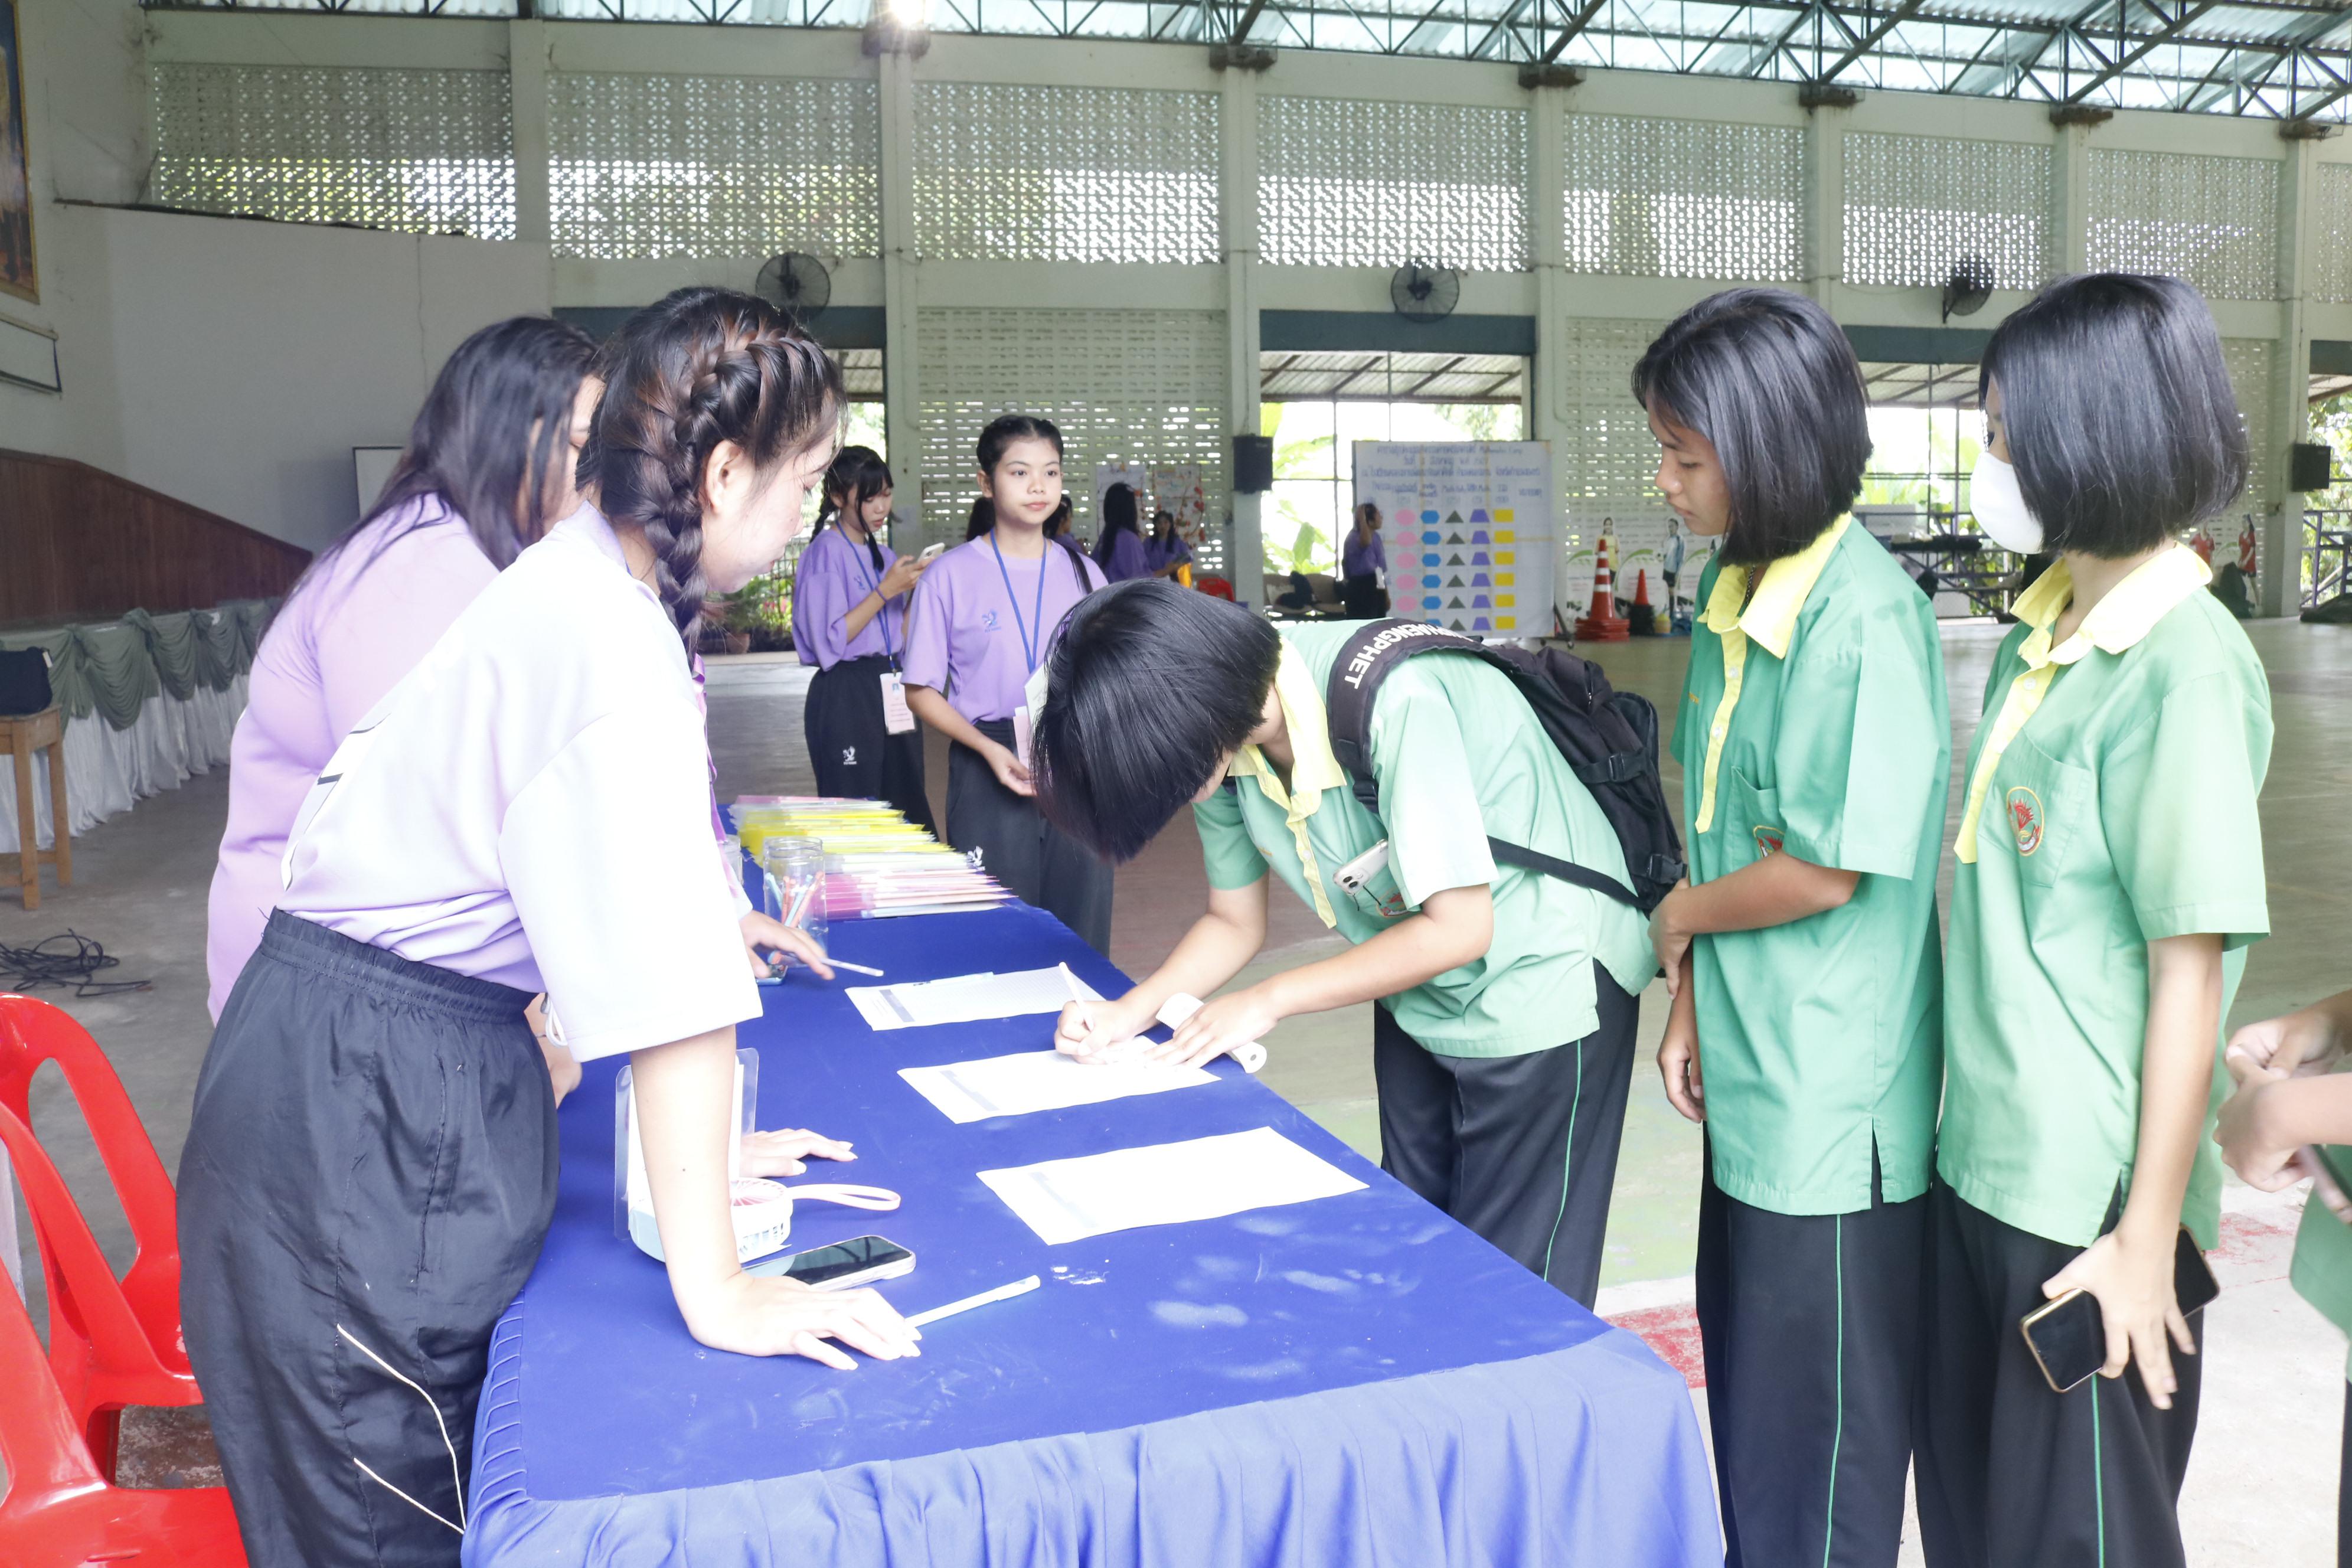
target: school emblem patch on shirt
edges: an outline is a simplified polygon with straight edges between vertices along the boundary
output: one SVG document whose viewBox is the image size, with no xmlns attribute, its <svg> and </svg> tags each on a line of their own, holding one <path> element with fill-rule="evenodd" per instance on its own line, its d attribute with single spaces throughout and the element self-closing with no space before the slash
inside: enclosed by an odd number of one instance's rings
<svg viewBox="0 0 2352 1568">
<path fill-rule="evenodd" d="M 2043 840 L 2044 822 L 2042 804 L 2033 791 L 2024 786 L 2014 786 L 2007 792 L 2007 805 L 2011 826 L 2014 834 L 2018 850 L 2021 857 L 2029 857 L 2037 851 Z"/>
<path fill-rule="evenodd" d="M 1782 851 L 1784 847 L 1784 837 L 1781 830 L 1769 826 L 1758 826 L 1753 830 L 1754 840 L 1761 856 L 1769 856 Z"/>
<path fill-rule="evenodd" d="M 984 610 L 980 620 L 983 629 L 992 631 L 997 628 L 999 622 L 997 612 L 992 609 Z"/>
</svg>

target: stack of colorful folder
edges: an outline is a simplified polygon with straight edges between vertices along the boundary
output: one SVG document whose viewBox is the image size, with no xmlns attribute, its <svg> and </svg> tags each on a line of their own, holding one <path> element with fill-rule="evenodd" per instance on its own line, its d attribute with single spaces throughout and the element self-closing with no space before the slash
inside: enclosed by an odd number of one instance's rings
<svg viewBox="0 0 2352 1568">
<path fill-rule="evenodd" d="M 840 798 L 749 795 L 737 798 L 733 808 L 737 836 L 752 868 L 756 868 L 767 838 L 788 836 L 817 839 L 828 857 L 823 908 L 829 921 L 974 910 L 996 907 L 1013 897 L 999 883 L 896 810 L 874 801 Z"/>
</svg>

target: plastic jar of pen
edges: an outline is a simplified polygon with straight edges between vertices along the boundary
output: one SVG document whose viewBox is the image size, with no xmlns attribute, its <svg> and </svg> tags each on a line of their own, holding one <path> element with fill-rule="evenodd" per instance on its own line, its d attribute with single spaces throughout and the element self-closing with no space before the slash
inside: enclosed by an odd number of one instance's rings
<svg viewBox="0 0 2352 1568">
<path fill-rule="evenodd" d="M 797 928 L 810 936 L 822 950 L 826 944 L 828 926 L 826 901 L 826 858 L 822 843 L 812 837 L 774 836 L 766 838 L 761 847 L 763 886 L 761 908 L 788 927 Z"/>
</svg>

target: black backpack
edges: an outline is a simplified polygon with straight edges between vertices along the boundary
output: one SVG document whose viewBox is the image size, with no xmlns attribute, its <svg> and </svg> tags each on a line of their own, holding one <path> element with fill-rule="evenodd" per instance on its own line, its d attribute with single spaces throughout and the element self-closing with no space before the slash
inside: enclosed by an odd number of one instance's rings
<svg viewBox="0 0 2352 1568">
<path fill-rule="evenodd" d="M 1378 815 L 1378 787 L 1371 772 L 1367 736 L 1379 685 L 1396 666 L 1412 656 L 1442 651 L 1475 656 L 1509 677 L 1574 774 L 1589 787 L 1617 836 L 1634 886 L 1629 889 L 1604 874 L 1489 837 L 1490 850 L 1497 861 L 1533 870 L 1600 892 L 1648 914 L 1684 875 L 1685 865 L 1658 771 L 1658 721 L 1654 705 L 1637 694 L 1615 692 L 1599 668 L 1558 648 L 1531 653 L 1514 647 L 1495 647 L 1423 623 L 1391 619 L 1370 623 L 1341 649 L 1332 667 L 1326 696 L 1331 746 L 1360 805 Z"/>
</svg>

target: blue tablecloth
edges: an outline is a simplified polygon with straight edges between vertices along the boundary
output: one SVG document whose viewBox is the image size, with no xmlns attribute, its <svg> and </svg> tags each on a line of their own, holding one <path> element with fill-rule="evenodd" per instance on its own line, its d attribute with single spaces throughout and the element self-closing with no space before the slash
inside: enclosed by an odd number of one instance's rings
<svg viewBox="0 0 2352 1568">
<path fill-rule="evenodd" d="M 660 1267 L 613 1234 L 613 1062 L 593 1064 L 562 1111 L 563 1169 L 555 1223 L 530 1280 L 496 1331 L 478 1428 L 465 1562 L 475 1568 L 538 1564 L 1105 1566 L 1605 1563 L 1614 1568 L 1721 1563 L 1710 1481 L 1685 1386 L 1636 1337 L 1599 1321 L 1382 1174 L 1227 1061 L 1213 1086 L 958 1127 L 906 1085 L 896 1069 L 1045 1047 L 1045 1017 L 873 1033 L 836 988 L 796 972 L 741 1037 L 761 1051 L 761 1126 L 807 1126 L 856 1142 L 859 1159 L 796 1180 L 845 1179 L 901 1191 L 906 1206 L 886 1215 L 809 1204 L 794 1215 L 795 1248 L 878 1230 L 917 1251 L 919 1268 L 880 1289 L 909 1312 L 1037 1272 L 1044 1289 L 932 1325 L 921 1358 L 838 1373 L 802 1358 L 751 1359 L 704 1350 L 683 1329 Z M 1370 1183 L 1368 1190 L 1312 1203 L 1046 1247 L 975 1177 L 978 1170 L 1268 1126 Z M 991 913 L 858 922 L 835 928 L 834 952 L 905 980 L 1067 963 L 1102 990 L 1124 984 L 1116 971 L 1048 915 L 1018 905 Z"/>
</svg>

